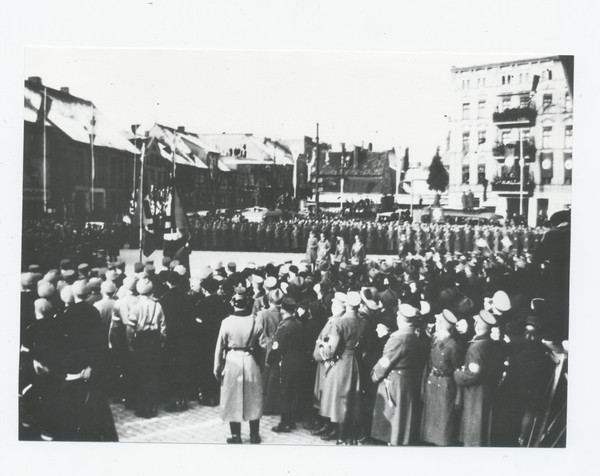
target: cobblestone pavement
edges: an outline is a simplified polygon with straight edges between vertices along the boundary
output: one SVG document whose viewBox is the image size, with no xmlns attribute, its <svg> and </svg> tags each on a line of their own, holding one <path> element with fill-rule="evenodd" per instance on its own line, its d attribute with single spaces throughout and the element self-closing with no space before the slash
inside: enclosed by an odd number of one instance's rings
<svg viewBox="0 0 600 476">
<path fill-rule="evenodd" d="M 111 404 L 111 406 L 120 442 L 190 443 L 225 443 L 226 438 L 230 436 L 229 426 L 228 422 L 223 422 L 219 416 L 219 407 L 202 406 L 195 402 L 190 402 L 188 411 L 177 413 L 171 413 L 165 412 L 164 405 L 159 406 L 159 411 L 157 417 L 147 419 L 136 417 L 133 410 L 125 409 L 123 404 Z M 279 422 L 279 416 L 264 416 L 260 423 L 260 435 L 262 439 L 262 444 L 281 445 L 335 445 L 335 441 L 331 442 L 322 441 L 319 437 L 311 435 L 300 423 L 297 429 L 289 433 L 275 433 L 270 429 Z M 249 426 L 245 422 L 242 426 L 242 435 L 243 443 L 249 443 Z"/>
</svg>

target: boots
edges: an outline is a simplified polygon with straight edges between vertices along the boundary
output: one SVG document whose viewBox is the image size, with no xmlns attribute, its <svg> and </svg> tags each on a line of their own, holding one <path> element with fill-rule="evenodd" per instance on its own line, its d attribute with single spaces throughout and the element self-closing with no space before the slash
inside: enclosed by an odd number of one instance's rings
<svg viewBox="0 0 600 476">
<path fill-rule="evenodd" d="M 332 423 L 328 420 L 324 420 L 322 425 L 318 428 L 312 431 L 311 430 L 311 435 L 318 436 L 322 436 L 326 434 L 331 432 L 332 428 Z"/>
<path fill-rule="evenodd" d="M 260 420 L 253 420 L 249 422 L 250 430 L 250 443 L 253 444 L 260 444 L 262 440 L 261 439 L 259 435 L 259 426 Z"/>
<path fill-rule="evenodd" d="M 227 438 L 226 442 L 229 444 L 240 444 L 242 443 L 241 436 L 241 423 L 237 422 L 230 422 L 230 429 L 232 436 L 231 438 Z"/>
<path fill-rule="evenodd" d="M 328 433 L 322 434 L 324 435 L 320 438 L 324 441 L 332 441 L 337 439 L 337 436 L 339 432 L 338 424 L 334 423 L 330 423 L 330 430 Z"/>
</svg>

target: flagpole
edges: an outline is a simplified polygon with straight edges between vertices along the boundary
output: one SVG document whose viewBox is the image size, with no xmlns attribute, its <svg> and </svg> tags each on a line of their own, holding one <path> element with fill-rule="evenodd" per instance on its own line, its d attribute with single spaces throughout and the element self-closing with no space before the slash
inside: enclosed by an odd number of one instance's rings
<svg viewBox="0 0 600 476">
<path fill-rule="evenodd" d="M 94 148 L 93 144 L 94 140 L 94 134 L 95 121 L 94 110 L 94 105 L 92 105 L 92 111 L 91 130 L 90 135 L 91 157 L 91 210 L 93 214 L 95 207 L 94 201 L 95 203 L 94 181 L 95 183 L 95 169 Z"/>
<path fill-rule="evenodd" d="M 140 182 L 138 194 L 139 222 L 139 262 L 142 262 L 143 234 L 143 227 L 144 225 L 143 220 L 143 194 L 144 172 L 144 164 L 145 148 L 146 146 L 144 142 L 142 145 L 141 157 L 140 162 L 141 160 Z"/>
<path fill-rule="evenodd" d="M 44 104 L 43 127 L 43 207 L 44 213 L 47 213 L 47 167 L 46 144 L 46 128 L 47 106 L 47 89 L 48 88 L 44 87 Z"/>
</svg>

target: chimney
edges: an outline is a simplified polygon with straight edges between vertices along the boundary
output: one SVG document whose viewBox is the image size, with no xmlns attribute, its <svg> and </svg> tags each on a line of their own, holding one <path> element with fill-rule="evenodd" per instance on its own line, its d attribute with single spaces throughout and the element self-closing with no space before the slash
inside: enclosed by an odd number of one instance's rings
<svg viewBox="0 0 600 476">
<path fill-rule="evenodd" d="M 69 87 L 61 87 L 60 90 L 63 93 L 70 94 L 69 89 Z"/>
<path fill-rule="evenodd" d="M 368 145 L 368 151 L 371 152 L 372 152 L 372 143 L 369 142 Z"/>
<path fill-rule="evenodd" d="M 362 147 L 363 146 L 355 146 L 354 150 L 353 159 L 353 167 L 358 167 L 360 162 L 360 155 Z"/>
<path fill-rule="evenodd" d="M 137 131 L 140 126 L 139 124 L 135 124 L 131 125 L 131 130 L 133 134 L 137 135 Z"/>
<path fill-rule="evenodd" d="M 185 126 L 178 126 L 177 128 L 177 132 L 184 133 L 185 133 Z"/>
<path fill-rule="evenodd" d="M 28 78 L 28 81 L 36 85 L 42 86 L 42 78 L 37 76 L 32 76 Z"/>
</svg>

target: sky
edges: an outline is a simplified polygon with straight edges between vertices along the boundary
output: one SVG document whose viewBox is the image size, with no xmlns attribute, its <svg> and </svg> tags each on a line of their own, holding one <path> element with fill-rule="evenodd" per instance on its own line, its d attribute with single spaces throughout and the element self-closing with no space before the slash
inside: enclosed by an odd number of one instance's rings
<svg viewBox="0 0 600 476">
<path fill-rule="evenodd" d="M 113 124 L 122 129 L 130 129 L 131 124 L 151 125 L 155 122 L 172 127 L 185 126 L 186 130 L 198 133 L 251 133 L 276 139 L 289 139 L 316 135 L 316 124 L 319 122 L 320 140 L 326 142 L 345 142 L 358 145 L 372 143 L 374 150 L 386 150 L 395 147 L 410 147 L 411 161 L 429 162 L 439 145 L 444 151 L 452 100 L 451 67 L 475 65 L 531 57 L 520 55 L 445 54 L 369 52 L 305 52 L 217 50 L 87 48 L 26 48 L 24 77 L 39 76 L 45 85 L 54 88 L 69 87 L 71 94 L 92 101 Z"/>
</svg>

